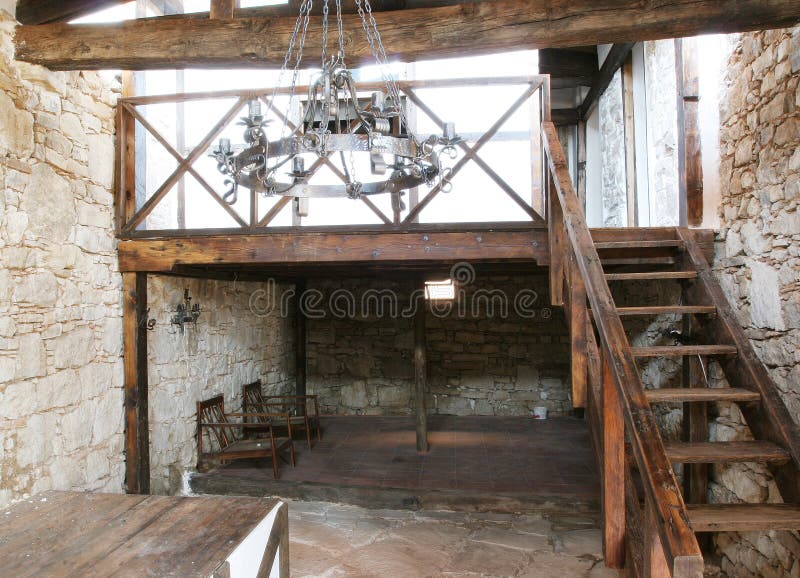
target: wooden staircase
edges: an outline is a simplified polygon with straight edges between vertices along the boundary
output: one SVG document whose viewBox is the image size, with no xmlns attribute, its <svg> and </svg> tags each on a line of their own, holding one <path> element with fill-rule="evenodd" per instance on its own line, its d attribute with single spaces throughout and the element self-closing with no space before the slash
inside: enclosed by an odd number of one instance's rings
<svg viewBox="0 0 800 578">
<path fill-rule="evenodd" d="M 571 333 L 573 404 L 585 408 L 601 470 L 606 564 L 634 576 L 702 576 L 704 565 L 701 546 L 710 532 L 800 529 L 800 432 L 735 317 L 708 264 L 701 232 L 680 228 L 588 230 L 553 125 L 544 122 L 543 131 L 550 178 L 548 211 L 551 242 L 551 298 L 554 305 L 564 305 Z M 768 466 L 785 503 L 755 504 L 708 504 L 708 465 L 753 461 Z M 610 286 L 632 283 L 680 283 L 680 303 L 654 306 L 626 305 L 617 307 Z M 709 403 L 737 403 L 754 439 L 722 442 L 708 440 Z M 644 317 L 670 316 L 678 328 L 669 333 L 670 344 L 631 347 L 623 321 Z M 639 372 L 641 364 L 662 357 L 677 358 L 681 364 L 681 387 L 645 390 Z M 682 440 L 663 441 L 651 406 L 664 403 L 683 405 Z M 712 360 L 721 368 L 729 387 L 716 387 L 708 382 L 707 367 Z M 683 479 L 680 485 L 671 466 L 683 463 Z"/>
</svg>

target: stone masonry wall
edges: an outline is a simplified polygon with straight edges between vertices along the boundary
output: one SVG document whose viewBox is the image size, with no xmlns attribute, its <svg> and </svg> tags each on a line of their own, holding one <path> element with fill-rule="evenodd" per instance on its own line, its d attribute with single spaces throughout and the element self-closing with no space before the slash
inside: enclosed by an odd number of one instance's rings
<svg viewBox="0 0 800 578">
<path fill-rule="evenodd" d="M 195 468 L 197 461 L 196 402 L 224 393 L 226 412 L 241 411 L 241 386 L 261 378 L 265 393 L 280 394 L 294 391 L 294 338 L 292 317 L 282 315 L 279 307 L 267 312 L 258 306 L 266 302 L 262 297 L 269 288 L 267 284 L 151 276 L 148 280 L 148 303 L 151 318 L 156 320 L 156 327 L 148 336 L 151 488 L 154 493 L 177 493 L 182 491 L 184 475 Z M 196 325 L 187 325 L 183 334 L 170 321 L 177 305 L 183 301 L 184 289 L 188 289 L 193 303 L 199 303 L 202 311 Z"/>
<path fill-rule="evenodd" d="M 715 269 L 741 323 L 776 384 L 795 421 L 800 422 L 800 211 L 800 90 L 800 28 L 734 36 L 722 98 L 720 132 L 722 200 L 720 211 L 722 227 L 719 235 Z M 795 533 L 772 532 L 757 534 L 723 534 L 718 541 L 723 570 L 732 576 L 800 576 L 800 541 Z M 744 465 L 715 470 L 712 497 L 748 501 L 777 500 L 777 490 L 765 470 Z M 739 412 L 723 406 L 712 430 L 719 440 L 744 439 L 746 435 Z"/>
<path fill-rule="evenodd" d="M 529 415 L 534 406 L 546 406 L 554 415 L 566 413 L 571 407 L 569 396 L 569 340 L 562 312 L 548 308 L 547 279 L 545 275 L 512 277 L 481 277 L 463 288 L 464 294 L 448 313 L 443 309 L 427 311 L 426 327 L 429 396 L 426 404 L 430 413 L 465 415 Z M 337 414 L 393 415 L 412 414 L 414 405 L 413 319 L 401 313 L 408 308 L 411 282 L 358 279 L 345 282 L 317 281 L 308 283 L 308 289 L 320 291 L 326 305 L 334 291 L 344 289 L 356 296 L 356 315 L 337 317 L 325 306 L 323 317 L 308 319 L 308 390 L 320 395 L 321 412 Z M 397 296 L 398 314 L 393 316 L 385 305 L 383 315 L 376 315 L 373 306 L 364 317 L 360 306 L 365 291 L 389 291 Z M 492 301 L 493 314 L 489 313 L 488 293 L 495 289 L 508 297 L 508 309 L 504 314 L 499 298 Z"/>
<path fill-rule="evenodd" d="M 602 180 L 601 184 L 602 200 L 602 219 L 604 227 L 621 227 L 627 225 L 627 203 L 625 157 L 625 138 L 622 81 L 621 74 L 618 70 L 599 102 Z"/>
<path fill-rule="evenodd" d="M 0 11 L 0 180 L 4 185 L 0 198 L 0 508 L 27 495 L 50 489 L 65 489 L 118 492 L 123 490 L 123 412 L 121 338 L 121 280 L 116 259 L 112 215 L 113 141 L 115 96 L 96 73 L 53 73 L 42 68 L 13 61 L 12 39 L 15 22 L 6 12 Z"/>
</svg>

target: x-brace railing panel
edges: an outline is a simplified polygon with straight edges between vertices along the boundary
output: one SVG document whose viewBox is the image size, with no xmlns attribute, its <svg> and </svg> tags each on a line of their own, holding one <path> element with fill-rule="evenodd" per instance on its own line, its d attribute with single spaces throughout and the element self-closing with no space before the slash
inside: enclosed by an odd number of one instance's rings
<svg viewBox="0 0 800 578">
<path fill-rule="evenodd" d="M 277 89 L 220 91 L 121 98 L 118 119 L 120 133 L 117 172 L 118 191 L 117 202 L 118 232 L 123 238 L 144 232 L 137 231 L 177 183 L 188 175 L 196 181 L 241 229 L 267 228 L 281 210 L 291 202 L 291 197 L 282 197 L 259 219 L 259 193 L 251 191 L 249 219 L 243 218 L 193 166 L 210 148 L 215 139 L 226 129 L 249 100 L 259 99 L 266 103 L 268 109 L 295 135 L 302 130 L 302 125 L 291 122 L 266 96 L 271 94 L 303 97 L 308 87 L 281 87 Z M 541 91 L 542 118 L 549 118 L 549 76 L 528 76 L 461 79 L 441 79 L 397 82 L 400 92 L 436 125 L 443 129 L 445 123 L 418 94 L 419 89 L 526 85 L 524 91 L 504 113 L 471 146 L 462 140 L 458 145 L 463 155 L 448 172 L 447 183 L 470 162 L 475 164 L 535 222 L 543 221 L 542 216 L 481 157 L 479 152 L 498 132 L 506 121 L 537 92 Z M 236 102 L 193 149 L 182 155 L 137 107 L 149 105 L 219 99 L 236 98 Z M 163 147 L 167 154 L 177 162 L 177 166 L 162 184 L 140 206 L 136 206 L 135 177 L 136 156 L 134 132 L 137 124 Z M 397 201 L 393 202 L 394 217 L 387 216 L 367 195 L 359 199 L 387 226 L 397 227 L 415 222 L 420 214 L 444 188 L 445 180 L 441 180 L 432 187 L 422 200 L 413 206 L 403 219 Z M 345 184 L 350 176 L 327 157 L 321 157 L 308 170 L 309 179 L 324 166 Z M 359 92 L 382 90 L 386 86 L 381 82 L 359 83 Z M 213 234 L 214 228 L 195 230 L 200 234 Z M 158 231 L 158 235 L 168 235 L 170 231 Z"/>
</svg>

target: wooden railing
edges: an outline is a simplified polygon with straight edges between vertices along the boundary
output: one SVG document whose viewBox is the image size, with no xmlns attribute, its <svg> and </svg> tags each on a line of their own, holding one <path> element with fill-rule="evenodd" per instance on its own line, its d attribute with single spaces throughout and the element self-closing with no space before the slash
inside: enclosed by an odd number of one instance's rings
<svg viewBox="0 0 800 578">
<path fill-rule="evenodd" d="M 604 549 L 607 566 L 621 568 L 625 562 L 626 535 L 639 533 L 643 540 L 645 575 L 660 567 L 676 577 L 701 577 L 704 566 L 702 553 L 688 519 L 687 510 L 644 390 L 628 340 L 611 295 L 600 260 L 571 180 L 565 156 L 552 123 L 544 121 L 542 132 L 548 171 L 548 224 L 550 231 L 550 272 L 551 298 L 554 305 L 565 305 L 573 337 L 573 351 L 583 349 L 578 375 L 574 377 L 573 389 L 587 392 L 595 447 L 600 455 L 604 528 Z M 641 478 L 641 498 L 644 503 L 644 516 L 636 521 L 638 528 L 626 531 L 626 507 L 626 485 L 629 511 L 638 512 L 637 489 L 630 478 L 625 449 L 626 433 L 635 466 Z M 591 307 L 596 333 L 590 324 L 586 300 Z M 565 279 L 570 290 L 565 294 Z M 582 380 L 589 384 L 582 388 Z"/>
<path fill-rule="evenodd" d="M 272 103 L 270 96 L 305 95 L 308 87 L 298 86 L 291 92 L 289 87 L 129 97 L 120 99 L 117 118 L 119 147 L 116 168 L 117 195 L 116 202 L 117 234 L 123 238 L 174 235 L 178 233 L 198 235 L 265 232 L 281 210 L 291 202 L 291 197 L 281 197 L 267 209 L 259 193 L 253 192 L 249 195 L 249 206 L 241 211 L 225 202 L 215 180 L 206 180 L 196 164 L 211 151 L 212 143 L 234 122 L 249 100 L 260 99 L 266 106 L 266 117 L 280 124 L 285 124 L 291 132 L 303 131 Z M 444 129 L 444 122 L 419 94 L 421 90 L 498 86 L 521 87 L 520 94 L 484 132 L 469 135 L 470 141 L 458 142 L 460 157 L 449 170 L 448 183 L 468 164 L 476 165 L 525 215 L 528 222 L 543 223 L 543 218 L 537 211 L 540 199 L 536 191 L 517 191 L 482 158 L 481 151 L 498 134 L 505 123 L 526 104 L 538 95 L 541 119 L 550 120 L 550 79 L 546 74 L 508 77 L 401 81 L 396 83 L 402 97 L 440 128 Z M 196 145 L 185 149 L 170 143 L 155 119 L 148 117 L 146 106 L 173 104 L 180 108 L 187 103 L 219 99 L 230 101 L 218 120 Z M 182 185 L 187 176 L 198 183 L 197 194 L 209 196 L 234 225 L 200 229 L 191 229 L 179 224 L 186 221 L 186 210 L 193 200 Z M 409 199 L 408 211 L 402 213 L 398 203 L 393 203 L 393 214 L 387 214 L 366 195 L 359 198 L 387 229 L 416 224 L 420 215 L 445 188 L 445 181 L 436 184 L 419 200 Z M 137 145 L 147 135 L 159 144 L 166 156 L 178 164 L 153 191 L 147 191 L 143 174 L 148 168 Z M 148 219 L 173 190 L 178 190 L 178 228 L 165 229 L 148 226 Z M 347 178 L 344 171 L 327 157 L 321 157 L 309 169 L 309 179 L 325 167 L 344 182 Z M 359 91 L 366 93 L 384 88 L 383 82 L 359 83 Z M 178 142 L 184 141 L 181 127 Z M 535 118 L 532 125 L 538 127 L 539 119 Z"/>
</svg>

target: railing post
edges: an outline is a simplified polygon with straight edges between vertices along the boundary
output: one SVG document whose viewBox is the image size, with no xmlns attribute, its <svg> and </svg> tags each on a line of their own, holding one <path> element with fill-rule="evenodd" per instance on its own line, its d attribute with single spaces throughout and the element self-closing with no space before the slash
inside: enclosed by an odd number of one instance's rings
<svg viewBox="0 0 800 578">
<path fill-rule="evenodd" d="M 548 210 L 547 214 L 548 224 L 548 234 L 550 258 L 550 301 L 552 306 L 564 306 L 564 298 L 565 250 L 564 225 L 562 208 L 555 189 L 552 176 L 548 170 L 546 184 L 548 199 Z"/>
<path fill-rule="evenodd" d="M 569 303 L 570 313 L 568 317 L 570 326 L 571 358 L 571 376 L 572 404 L 574 408 L 586 408 L 588 382 L 588 344 L 587 340 L 588 324 L 588 311 L 586 301 L 587 297 L 584 282 L 576 263 L 573 250 L 570 254 L 568 273 L 569 285 Z"/>
<path fill-rule="evenodd" d="M 602 371 L 603 375 L 602 383 L 603 401 L 602 413 L 603 433 L 603 473 L 602 477 L 603 541 L 605 563 L 609 568 L 623 568 L 625 556 L 625 531 L 626 527 L 625 508 L 625 441 L 624 424 L 619 394 L 615 383 L 607 353 L 603 351 Z"/>
<path fill-rule="evenodd" d="M 666 559 L 652 507 L 645 505 L 644 544 L 645 549 L 644 556 L 644 564 L 645 578 L 671 578 L 672 575 Z"/>
</svg>

